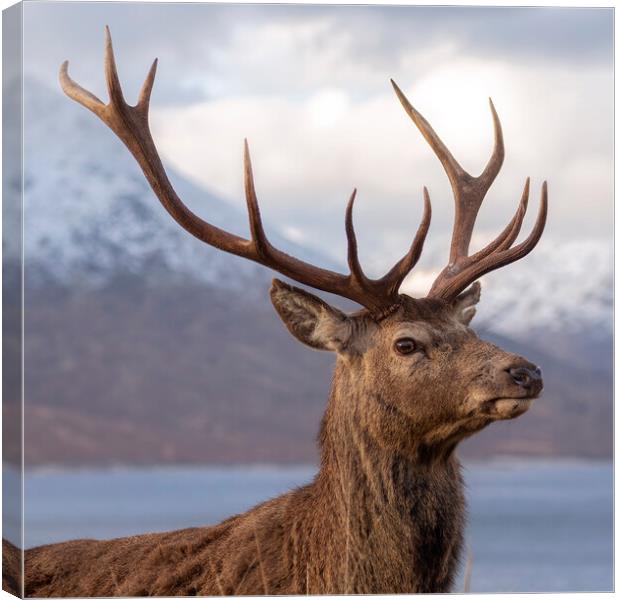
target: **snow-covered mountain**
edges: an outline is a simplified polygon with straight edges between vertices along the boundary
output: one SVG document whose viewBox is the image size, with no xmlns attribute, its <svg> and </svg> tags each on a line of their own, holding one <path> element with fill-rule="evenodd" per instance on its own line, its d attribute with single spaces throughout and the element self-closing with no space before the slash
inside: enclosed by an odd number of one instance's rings
<svg viewBox="0 0 620 600">
<path fill-rule="evenodd" d="M 253 263 L 219 252 L 192 238 L 169 217 L 154 196 L 134 160 L 114 135 L 88 111 L 65 97 L 59 89 L 53 91 L 33 81 L 24 82 L 25 142 L 25 252 L 30 276 L 70 283 L 79 280 L 81 285 L 98 285 L 115 273 L 163 273 L 165 277 L 189 277 L 225 289 L 255 289 L 256 278 L 265 282 L 272 274 Z M 608 339 L 612 332 L 613 282 L 612 246 L 608 240 L 552 240 L 545 237 L 529 258 L 483 278 L 484 293 L 476 324 L 499 334 L 517 338 L 528 337 L 533 329 L 564 335 L 586 334 L 593 339 Z M 191 208 L 216 225 L 241 235 L 247 235 L 246 214 L 169 169 L 169 174 L 180 195 Z M 327 267 L 344 269 L 316 250 L 290 241 L 267 223 L 268 232 L 275 244 L 296 255 Z M 419 294 L 428 289 L 433 273 L 417 271 L 403 290 Z M 445 256 L 445 240 L 428 239 L 425 257 L 436 257 L 437 269 Z"/>
<path fill-rule="evenodd" d="M 536 257 L 535 267 L 526 260 L 489 275 L 485 281 L 485 303 L 481 306 L 479 321 L 489 328 L 512 337 L 524 337 L 532 328 L 545 329 L 555 333 L 575 334 L 586 333 L 597 338 L 610 336 L 613 328 L 613 248 L 609 241 L 588 240 L 584 241 L 569 241 L 560 244 L 544 241 L 535 249 Z"/>
</svg>

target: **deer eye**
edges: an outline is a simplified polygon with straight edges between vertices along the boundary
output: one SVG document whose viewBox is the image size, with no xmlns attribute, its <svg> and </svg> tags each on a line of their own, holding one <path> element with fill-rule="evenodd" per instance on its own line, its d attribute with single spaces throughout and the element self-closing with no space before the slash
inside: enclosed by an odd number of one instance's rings
<svg viewBox="0 0 620 600">
<path fill-rule="evenodd" d="M 411 338 L 401 338 L 396 341 L 394 345 L 395 349 L 399 354 L 404 355 L 410 354 L 414 352 L 419 349 L 419 347 L 415 340 Z"/>
</svg>

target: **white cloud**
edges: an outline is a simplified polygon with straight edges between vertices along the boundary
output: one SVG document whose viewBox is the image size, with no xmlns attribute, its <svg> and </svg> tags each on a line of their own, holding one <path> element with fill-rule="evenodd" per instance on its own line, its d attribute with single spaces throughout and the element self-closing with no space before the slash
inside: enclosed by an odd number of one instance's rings
<svg viewBox="0 0 620 600">
<path fill-rule="evenodd" d="M 302 74 L 304 94 L 241 94 L 191 106 L 154 111 L 152 119 L 155 137 L 166 159 L 195 180 L 242 204 L 242 138 L 250 139 L 257 187 L 267 221 L 304 230 L 308 238 L 328 241 L 334 255 L 343 255 L 342 217 L 345 203 L 354 185 L 359 191 L 356 213 L 359 231 L 369 247 L 378 248 L 391 259 L 401 252 L 389 249 L 403 242 L 404 252 L 421 211 L 421 187 L 428 185 L 434 205 L 434 235 L 447 233 L 452 222 L 452 202 L 448 182 L 436 158 L 404 113 L 387 82 L 370 97 L 351 84 L 334 85 L 333 69 L 343 72 L 356 69 L 355 60 L 344 51 L 344 42 L 308 58 L 305 51 L 313 35 L 320 37 L 325 31 L 310 24 L 300 33 L 255 29 L 256 40 L 264 41 L 273 35 L 282 57 L 277 61 L 274 49 L 258 51 L 249 64 L 254 71 L 275 76 L 279 65 L 311 64 L 313 88 L 307 88 L 307 72 Z M 400 65 L 410 65 L 429 56 L 445 57 L 422 77 L 404 76 L 398 80 L 409 97 L 434 126 L 466 169 L 477 175 L 487 162 L 492 147 L 492 125 L 486 97 L 491 94 L 502 120 L 507 150 L 505 165 L 480 214 L 480 231 L 498 232 L 513 213 L 527 175 L 533 176 L 532 213 L 536 213 L 540 184 L 548 178 L 551 192 L 550 233 L 567 236 L 609 235 L 613 197 L 612 160 L 612 72 L 609 68 L 551 63 L 515 64 L 500 60 L 453 56 L 443 48 L 425 48 L 418 55 L 405 48 Z M 231 64 L 235 64 L 236 51 L 233 46 Z"/>
</svg>

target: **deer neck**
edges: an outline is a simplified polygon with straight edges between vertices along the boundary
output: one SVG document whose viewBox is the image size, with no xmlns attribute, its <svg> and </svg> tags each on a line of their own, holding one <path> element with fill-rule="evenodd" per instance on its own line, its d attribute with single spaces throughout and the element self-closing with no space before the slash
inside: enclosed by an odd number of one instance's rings
<svg viewBox="0 0 620 600">
<path fill-rule="evenodd" d="M 454 573 L 460 549 L 464 519 L 464 503 L 459 463 L 452 453 L 426 461 L 424 453 L 400 454 L 388 450 L 375 440 L 355 408 L 364 405 L 364 399 L 354 394 L 363 394 L 345 369 L 337 368 L 320 434 L 321 454 L 321 469 L 316 481 L 320 494 L 329 504 L 327 529 L 334 530 L 334 544 L 342 546 L 340 552 L 352 557 L 350 563 L 364 566 L 358 572 L 379 576 L 383 568 L 393 578 L 395 570 L 403 585 L 402 591 L 448 591 Z M 364 582 L 356 581 L 351 589 L 358 593 L 364 591 Z M 342 534 L 346 539 L 343 547 Z"/>
</svg>

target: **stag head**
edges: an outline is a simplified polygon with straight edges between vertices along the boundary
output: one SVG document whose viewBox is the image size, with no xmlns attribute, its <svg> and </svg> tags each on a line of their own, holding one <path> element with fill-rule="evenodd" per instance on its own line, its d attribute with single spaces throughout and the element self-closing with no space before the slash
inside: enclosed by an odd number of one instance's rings
<svg viewBox="0 0 620 600">
<path fill-rule="evenodd" d="M 271 290 L 272 301 L 283 321 L 296 338 L 314 348 L 334 351 L 338 354 L 335 382 L 345 393 L 332 395 L 333 418 L 354 420 L 386 450 L 418 458 L 420 451 L 429 451 L 436 457 L 450 452 L 459 441 L 497 420 L 514 418 L 526 412 L 543 387 L 540 369 L 520 356 L 509 353 L 479 338 L 469 326 L 481 291 L 478 282 L 452 300 L 431 298 L 415 299 L 404 295 L 389 313 L 378 317 L 366 309 L 349 316 L 308 292 L 275 280 Z"/>
<path fill-rule="evenodd" d="M 478 178 L 466 173 L 421 114 L 411 104 L 392 80 L 392 85 L 404 109 L 437 155 L 450 181 L 455 199 L 455 216 L 448 264 L 439 274 L 425 298 L 412 298 L 399 292 L 402 282 L 418 262 L 431 219 L 431 207 L 428 189 L 423 189 L 423 217 L 408 252 L 379 280 L 366 277 L 359 260 L 352 215 L 356 192 L 352 193 L 345 212 L 349 273 L 343 274 L 324 269 L 291 256 L 274 247 L 267 238 L 261 220 L 247 140 L 244 149 L 245 188 L 251 237 L 247 240 L 209 224 L 191 211 L 178 197 L 166 175 L 148 127 L 148 109 L 157 63 L 152 65 L 135 106 L 126 104 L 117 73 L 110 35 L 106 27 L 105 71 L 110 103 L 106 104 L 69 78 L 67 61 L 61 66 L 60 83 L 66 94 L 93 112 L 116 133 L 137 160 L 157 197 L 172 217 L 192 235 L 214 247 L 264 265 L 304 285 L 353 300 L 364 308 L 349 316 L 306 291 L 274 279 L 270 299 L 291 334 L 312 348 L 337 352 L 336 382 L 354 392 L 335 410 L 358 421 L 381 445 L 398 452 L 419 452 L 422 447 L 451 450 L 458 441 L 497 419 L 511 419 L 525 412 L 542 390 L 541 372 L 534 364 L 479 339 L 469 326 L 480 296 L 479 277 L 526 256 L 537 245 L 545 226 L 547 210 L 547 185 L 543 182 L 539 214 L 530 235 L 521 243 L 515 244 L 526 213 L 529 194 L 528 178 L 515 214 L 503 231 L 482 249 L 469 256 L 469 247 L 477 213 L 504 160 L 504 148 L 501 124 L 491 101 L 490 105 L 496 141 L 491 158 Z"/>
</svg>

